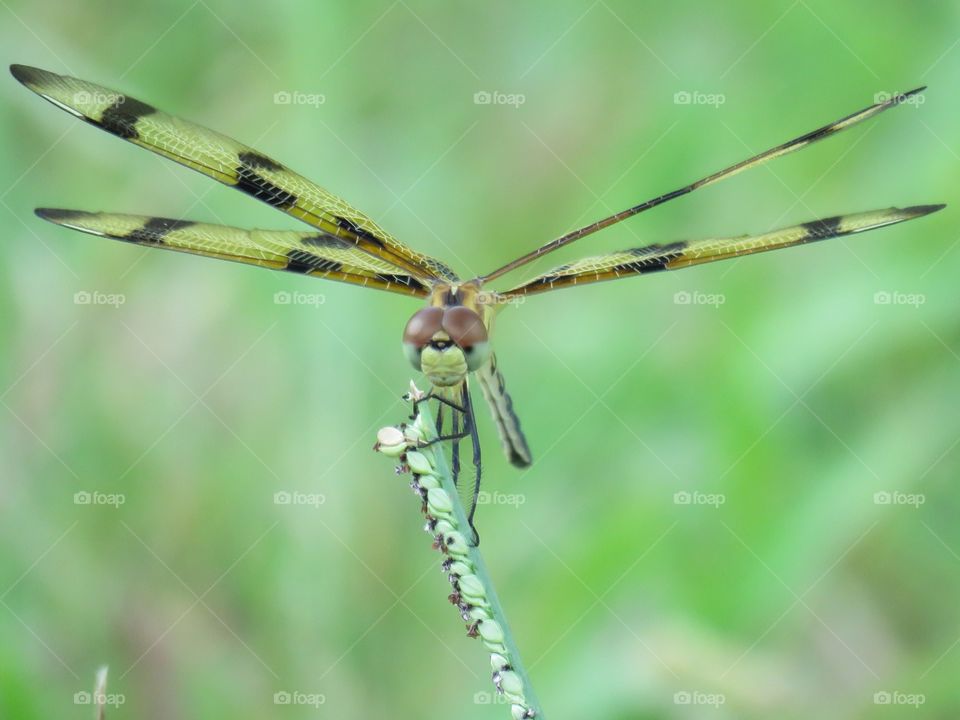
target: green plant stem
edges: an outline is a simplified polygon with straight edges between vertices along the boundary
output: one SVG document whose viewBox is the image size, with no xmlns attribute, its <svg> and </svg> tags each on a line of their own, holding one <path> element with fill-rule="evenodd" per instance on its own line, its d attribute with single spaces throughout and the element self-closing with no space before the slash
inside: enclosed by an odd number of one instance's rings
<svg viewBox="0 0 960 720">
<path fill-rule="evenodd" d="M 486 596 L 491 608 L 493 617 L 503 630 L 504 642 L 512 669 L 521 679 L 528 707 L 536 713 L 536 718 L 543 720 L 545 715 L 537 699 L 525 668 L 522 662 L 520 653 L 505 613 L 495 590 L 493 582 L 478 546 L 468 546 L 467 555 L 486 591 Z M 470 535 L 470 526 L 456 486 L 453 481 L 445 455 L 437 445 L 432 446 L 434 465 L 441 486 L 451 498 L 457 527 L 466 535 Z M 425 402 L 418 407 L 422 426 L 432 433 L 427 439 L 435 437 L 433 418 Z"/>
</svg>

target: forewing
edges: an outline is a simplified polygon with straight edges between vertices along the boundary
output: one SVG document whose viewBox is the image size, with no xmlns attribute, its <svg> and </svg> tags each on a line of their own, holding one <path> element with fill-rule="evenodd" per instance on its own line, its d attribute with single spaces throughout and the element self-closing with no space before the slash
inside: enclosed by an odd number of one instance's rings
<svg viewBox="0 0 960 720">
<path fill-rule="evenodd" d="M 385 260 L 413 275 L 428 279 L 455 280 L 453 272 L 441 262 L 416 252 L 399 242 L 363 214 L 339 198 L 278 162 L 235 140 L 196 124 L 165 113 L 150 105 L 93 83 L 22 65 L 12 65 L 13 76 L 30 89 L 64 110 L 108 132 L 200 172 L 222 183 L 236 188 L 319 229 L 350 242 L 368 254 Z"/>
<path fill-rule="evenodd" d="M 98 213 L 43 208 L 36 211 L 41 218 L 66 227 L 99 236 L 112 238 L 135 244 L 172 250 L 341 281 L 418 297 L 427 297 L 430 289 L 424 282 L 392 264 L 362 251 L 349 240 L 321 231 L 310 232 L 253 230 L 173 219 L 123 214 Z"/>
<path fill-rule="evenodd" d="M 917 218 L 942 209 L 945 205 L 923 205 L 904 208 L 895 208 L 831 217 L 776 230 L 759 235 L 651 245 L 583 259 L 574 263 L 560 266 L 503 293 L 505 297 L 534 294 L 560 288 L 603 281 L 666 270 L 670 270 L 857 233 Z"/>
</svg>

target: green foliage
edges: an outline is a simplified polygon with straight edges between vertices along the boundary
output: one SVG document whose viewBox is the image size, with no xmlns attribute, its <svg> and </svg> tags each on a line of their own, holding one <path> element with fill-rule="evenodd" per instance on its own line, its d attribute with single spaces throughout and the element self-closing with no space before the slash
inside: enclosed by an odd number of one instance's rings
<svg viewBox="0 0 960 720">
<path fill-rule="evenodd" d="M 564 232 L 868 105 L 877 94 L 929 84 L 923 104 L 896 109 L 860 128 L 574 244 L 533 269 L 637 244 L 750 232 L 850 211 L 933 202 L 953 203 L 935 216 L 861 236 L 710 266 L 539 296 L 501 314 L 494 343 L 536 462 L 520 474 L 501 457 L 494 428 L 478 407 L 490 496 L 477 515 L 484 551 L 539 696 L 554 716 L 629 718 L 850 718 L 919 716 L 954 717 L 958 713 L 960 553 L 957 398 L 960 393 L 956 189 L 960 184 L 958 9 L 951 4 L 789 2 L 667 3 L 306 3 L 58 3 L 9 0 L 0 7 L 3 58 L 93 79 L 249 142 L 349 200 L 410 245 L 448 261 L 463 274 L 484 272 Z M 125 700 L 106 717 L 500 717 L 488 693 L 481 649 L 465 644 L 439 588 L 445 582 L 414 523 L 406 488 L 384 480 L 383 460 L 369 451 L 373 432 L 405 411 L 397 392 L 409 375 L 399 336 L 417 302 L 340 285 L 102 241 L 46 225 L 31 214 L 36 205 L 143 213 L 260 227 L 295 228 L 293 220 L 66 116 L 8 79 L 0 84 L 0 207 L 6 231 L 0 257 L 0 718 L 89 718 L 93 708 L 73 704 L 102 664 L 110 665 L 110 690 Z M 123 303 L 81 303 L 76 293 L 122 296 Z M 314 294 L 313 302 L 277 304 L 279 292 Z"/>
</svg>

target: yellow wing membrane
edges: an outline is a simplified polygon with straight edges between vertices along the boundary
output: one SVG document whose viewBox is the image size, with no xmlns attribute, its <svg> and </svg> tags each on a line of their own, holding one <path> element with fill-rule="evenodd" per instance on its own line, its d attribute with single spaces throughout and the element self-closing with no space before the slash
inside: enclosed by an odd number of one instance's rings
<svg viewBox="0 0 960 720">
<path fill-rule="evenodd" d="M 335 280 L 417 297 L 426 297 L 430 292 L 427 284 L 398 267 L 360 250 L 349 240 L 321 231 L 310 232 L 253 230 L 165 218 L 42 208 L 36 211 L 38 216 L 53 223 L 94 235 L 116 239 L 135 244 L 166 249 Z"/>
<path fill-rule="evenodd" d="M 349 204 L 278 162 L 228 137 L 193 123 L 162 112 L 150 105 L 93 83 L 22 65 L 11 65 L 12 75 L 28 88 L 62 109 L 110 133 L 202 173 L 222 183 L 236 188 L 314 227 L 351 243 L 364 252 L 384 260 L 412 275 L 429 280 L 455 280 L 455 274 L 441 262 L 416 252 L 402 244 Z"/>
<path fill-rule="evenodd" d="M 894 95 L 885 100 L 753 156 L 702 178 L 690 184 L 641 203 L 562 236 L 516 259 L 479 279 L 483 282 L 488 282 L 586 236 L 660 205 L 736 175 L 747 170 L 761 165 L 769 161 L 799 150 L 851 127 L 901 103 L 926 89 L 922 87 L 904 93 Z"/>
<path fill-rule="evenodd" d="M 776 230 L 759 235 L 651 245 L 583 259 L 571 264 L 563 265 L 500 294 L 506 297 L 530 295 L 555 289 L 680 268 L 857 233 L 921 217 L 946 207 L 940 204 L 886 209 L 831 217 Z"/>
</svg>

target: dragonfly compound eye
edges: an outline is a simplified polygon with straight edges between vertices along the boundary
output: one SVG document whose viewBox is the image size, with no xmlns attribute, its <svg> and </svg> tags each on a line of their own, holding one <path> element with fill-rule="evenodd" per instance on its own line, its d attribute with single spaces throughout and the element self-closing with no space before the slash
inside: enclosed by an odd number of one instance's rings
<svg viewBox="0 0 960 720">
<path fill-rule="evenodd" d="M 464 306 L 448 307 L 443 316 L 443 330 L 448 333 L 452 341 L 463 351 L 467 366 L 470 371 L 475 371 L 485 363 L 489 357 L 490 351 L 487 331 L 481 318 L 476 312 Z"/>
<path fill-rule="evenodd" d="M 441 307 L 426 307 L 414 314 L 407 324 L 403 334 L 403 345 L 405 354 L 415 369 L 420 370 L 421 366 L 420 357 L 422 349 L 429 344 L 434 335 L 442 330 L 442 323 L 444 312 Z"/>
<path fill-rule="evenodd" d="M 485 343 L 488 338 L 487 331 L 481 318 L 475 311 L 463 306 L 448 307 L 443 314 L 442 323 L 442 328 L 460 348 L 466 350 L 479 343 Z"/>
<path fill-rule="evenodd" d="M 420 348 L 428 344 L 435 334 L 441 330 L 444 313 L 443 309 L 439 307 L 426 307 L 414 314 L 407 324 L 403 334 L 403 344 L 410 344 Z"/>
</svg>

